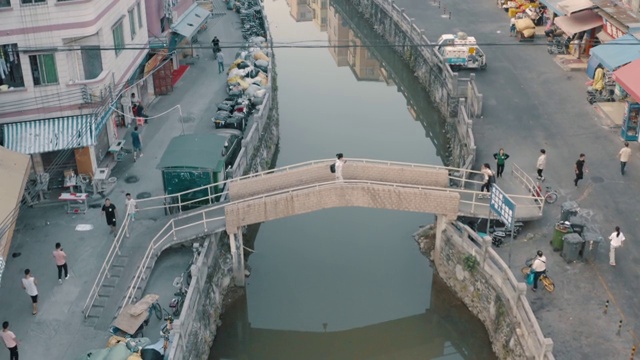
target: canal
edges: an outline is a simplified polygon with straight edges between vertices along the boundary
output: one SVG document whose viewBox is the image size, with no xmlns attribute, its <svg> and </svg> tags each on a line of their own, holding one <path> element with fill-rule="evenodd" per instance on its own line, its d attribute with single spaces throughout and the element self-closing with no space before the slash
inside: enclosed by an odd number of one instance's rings
<svg viewBox="0 0 640 360">
<path fill-rule="evenodd" d="M 342 208 L 322 211 L 264 223 L 250 240 L 254 240 L 254 250 L 248 261 L 251 271 L 245 294 L 226 309 L 209 359 L 494 359 L 490 343 L 482 325 L 455 297 L 437 277 L 411 236 L 419 227 L 433 222 L 433 215 L 372 209 Z M 332 3 L 316 0 L 310 5 L 298 5 L 296 0 L 265 0 L 265 6 L 276 48 L 280 118 L 280 145 L 277 167 L 317 159 L 332 158 L 340 151 L 348 158 L 365 158 L 442 165 L 448 157 L 444 123 L 407 67 L 375 33 L 346 11 L 347 1 Z"/>
</svg>

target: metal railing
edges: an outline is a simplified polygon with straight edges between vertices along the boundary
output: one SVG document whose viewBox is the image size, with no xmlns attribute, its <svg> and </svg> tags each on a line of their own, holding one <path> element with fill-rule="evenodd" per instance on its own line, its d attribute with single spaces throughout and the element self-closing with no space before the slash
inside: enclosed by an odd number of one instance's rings
<svg viewBox="0 0 640 360">
<path fill-rule="evenodd" d="M 461 194 L 461 203 L 471 204 L 471 212 L 474 213 L 480 209 L 488 209 L 488 203 L 478 202 L 481 192 L 474 190 L 468 190 L 464 189 L 467 184 L 481 184 L 481 182 L 469 178 L 472 174 L 481 175 L 479 171 L 424 164 L 420 164 L 364 159 L 349 159 L 350 163 L 381 164 L 391 166 L 404 166 L 414 168 L 423 168 L 448 170 L 450 181 L 459 182 L 459 189 L 408 185 L 399 183 L 392 183 L 365 181 L 345 181 L 350 182 L 383 185 L 390 185 L 418 189 L 456 192 Z M 186 194 L 205 189 L 209 190 L 207 197 L 183 202 L 179 200 L 177 205 L 181 209 L 183 205 L 199 203 L 207 200 L 214 204 L 214 200 L 219 196 L 226 197 L 228 193 L 228 185 L 232 182 L 250 178 L 262 177 L 277 173 L 288 172 L 293 170 L 315 165 L 332 163 L 334 159 L 322 159 L 295 164 L 272 170 L 265 171 L 240 177 L 236 179 L 230 179 L 214 184 L 172 195 L 138 200 L 139 211 L 166 208 L 166 200 L 171 197 L 181 198 Z M 153 250 L 161 246 L 169 236 L 176 236 L 175 231 L 191 226 L 202 224 L 206 227 L 206 222 L 215 220 L 213 218 L 207 219 L 206 214 L 232 203 L 219 203 L 218 204 L 171 219 L 167 224 L 153 239 L 151 243 L 152 249 L 148 250 L 143 261 L 148 264 L 147 256 L 153 255 Z M 105 279 L 110 277 L 109 270 L 116 256 L 120 254 L 120 248 L 123 238 L 128 234 L 129 220 L 128 210 L 123 223 L 119 230 L 95 281 L 83 309 L 85 318 L 89 316 L 90 310 L 94 303 Z M 332 181 L 283 190 L 248 198 L 240 201 L 253 200 L 275 195 L 335 183 Z M 185 227 L 175 228 L 175 221 L 187 218 L 194 218 L 200 216 L 204 217 Z M 213 191 L 216 186 L 226 188 L 223 192 L 217 194 Z M 525 197 L 534 200 L 534 196 L 508 195 L 513 198 Z M 143 206 L 146 204 L 150 204 L 154 201 L 160 201 L 160 205 Z M 171 232 L 161 236 L 167 229 L 171 226 Z M 471 196 L 471 200 L 462 199 L 463 195 Z M 131 298 L 131 290 L 127 292 L 127 297 Z M 134 288 L 139 285 L 139 280 Z"/>
<path fill-rule="evenodd" d="M 537 359 L 554 360 L 552 352 L 553 346 L 553 340 L 545 337 L 526 297 L 526 284 L 518 281 L 513 273 L 507 265 L 491 246 L 491 241 L 482 239 L 477 233 L 462 223 L 456 222 L 455 225 L 447 224 L 447 230 L 457 234 L 457 236 L 450 236 L 449 240 L 467 253 L 480 258 L 480 268 L 487 276 L 489 280 L 493 279 L 492 283 L 497 291 L 505 301 L 510 314 L 509 318 L 516 322 L 517 336 L 520 340 L 527 356 Z"/>
</svg>

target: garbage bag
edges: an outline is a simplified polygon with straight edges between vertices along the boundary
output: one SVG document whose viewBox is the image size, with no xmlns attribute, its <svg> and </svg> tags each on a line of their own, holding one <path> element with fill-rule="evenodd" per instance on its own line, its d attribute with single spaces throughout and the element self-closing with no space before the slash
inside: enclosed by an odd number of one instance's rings
<svg viewBox="0 0 640 360">
<path fill-rule="evenodd" d="M 266 94 L 267 90 L 265 89 L 259 89 L 261 90 L 257 90 L 254 94 L 254 98 L 255 97 L 263 98 Z"/>
<path fill-rule="evenodd" d="M 256 97 L 252 98 L 252 104 L 254 104 L 256 106 L 262 105 L 264 101 L 265 98 L 263 97 Z"/>
<path fill-rule="evenodd" d="M 235 69 L 230 69 L 228 73 L 228 79 L 231 79 L 237 77 L 243 77 L 244 75 L 243 71 L 237 68 L 233 68 Z"/>
<path fill-rule="evenodd" d="M 250 97 L 253 97 L 257 91 L 261 89 L 261 87 L 255 84 L 251 84 L 245 91 L 245 94 Z"/>
<path fill-rule="evenodd" d="M 261 82 L 260 85 L 265 86 L 267 86 L 269 82 L 267 74 L 261 73 L 259 75 L 258 73 L 258 78 L 259 78 Z"/>
<path fill-rule="evenodd" d="M 268 62 L 270 61 L 269 57 L 266 56 L 262 51 L 258 51 L 253 54 L 254 59 L 257 60 L 263 60 Z"/>
<path fill-rule="evenodd" d="M 269 63 L 267 61 L 263 60 L 257 60 L 254 65 L 255 67 L 256 68 L 266 73 L 268 72 L 268 67 Z"/>
<path fill-rule="evenodd" d="M 238 82 L 240 86 L 243 90 L 247 90 L 250 86 L 250 84 L 244 80 L 239 80 Z"/>
<path fill-rule="evenodd" d="M 214 116 L 214 120 L 216 120 L 225 121 L 230 115 L 230 113 L 226 111 L 218 111 Z"/>
<path fill-rule="evenodd" d="M 217 105 L 217 109 L 221 111 L 225 111 L 230 112 L 233 108 L 234 107 L 230 104 L 224 102 Z"/>
<path fill-rule="evenodd" d="M 244 69 L 249 67 L 251 65 L 247 63 L 247 62 L 243 60 L 243 61 L 240 62 L 237 66 L 238 69 Z"/>
<path fill-rule="evenodd" d="M 239 80 L 241 80 L 241 77 L 236 75 L 237 76 L 230 77 L 228 78 L 227 83 L 229 84 L 238 83 Z"/>
<path fill-rule="evenodd" d="M 243 93 L 242 89 L 239 87 L 235 88 L 233 88 L 228 91 L 229 96 L 241 96 Z"/>
<path fill-rule="evenodd" d="M 249 39 L 249 42 L 256 45 L 260 46 L 267 40 L 263 37 L 259 36 L 255 37 L 253 37 Z"/>
<path fill-rule="evenodd" d="M 248 77 L 253 78 L 257 77 L 261 72 L 260 71 L 260 70 L 253 68 L 249 74 L 248 73 Z"/>
<path fill-rule="evenodd" d="M 127 348 L 126 344 L 124 343 L 120 343 L 111 348 L 108 354 L 105 358 L 104 360 L 121 360 L 126 359 L 130 352 Z"/>
<path fill-rule="evenodd" d="M 164 357 L 163 357 L 162 353 L 154 349 L 150 348 L 146 348 L 141 351 L 141 356 L 143 360 L 163 360 Z"/>
</svg>

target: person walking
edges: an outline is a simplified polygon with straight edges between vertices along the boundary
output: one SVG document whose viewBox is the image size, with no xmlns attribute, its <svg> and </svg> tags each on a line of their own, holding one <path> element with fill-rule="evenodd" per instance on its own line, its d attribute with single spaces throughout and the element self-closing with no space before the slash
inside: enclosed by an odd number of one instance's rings
<svg viewBox="0 0 640 360">
<path fill-rule="evenodd" d="M 136 126 L 135 125 L 134 129 L 131 134 L 133 150 L 133 153 L 134 163 L 137 159 L 137 154 L 139 153 L 141 158 L 143 155 L 142 151 L 141 146 L 142 148 L 141 141 L 141 137 L 138 131 L 138 127 Z"/>
<path fill-rule="evenodd" d="M 335 173 L 336 181 L 343 181 L 342 171 L 343 167 L 343 166 L 347 161 L 344 157 L 342 153 L 335 154 L 337 158 L 335 164 Z"/>
<path fill-rule="evenodd" d="M 213 54 L 214 54 L 214 58 L 216 58 L 216 54 L 221 51 L 220 46 L 220 40 L 215 35 L 211 42 L 212 46 Z"/>
<path fill-rule="evenodd" d="M 132 112 L 135 117 L 140 117 L 144 118 L 144 123 L 147 124 L 148 122 L 148 116 L 144 111 L 144 107 L 140 99 L 136 98 L 136 97 L 135 93 L 132 93 L 131 96 Z M 134 118 L 134 122 L 135 124 L 135 120 Z"/>
<path fill-rule="evenodd" d="M 541 155 L 538 157 L 536 166 L 537 170 L 537 179 L 541 181 L 544 181 L 543 171 L 546 165 L 546 152 L 545 148 L 540 150 Z"/>
<path fill-rule="evenodd" d="M 616 226 L 614 232 L 609 236 L 610 242 L 610 253 L 609 251 L 610 265 L 612 266 L 616 266 L 615 257 L 615 253 L 616 249 L 623 246 L 623 241 L 626 239 L 624 235 L 620 230 L 620 226 Z"/>
<path fill-rule="evenodd" d="M 38 296 L 37 283 L 36 279 L 31 275 L 30 269 L 25 269 L 24 274 L 26 275 L 22 279 L 22 287 L 25 291 L 31 298 L 32 302 L 32 315 L 36 315 L 38 310 L 37 304 L 38 300 Z"/>
<path fill-rule="evenodd" d="M 216 59 L 217 61 L 219 74 L 221 74 L 224 70 L 224 57 L 222 52 L 220 50 L 216 55 Z"/>
<path fill-rule="evenodd" d="M 534 276 L 532 289 L 534 292 L 537 291 L 538 280 L 542 274 L 546 273 L 546 262 L 547 260 L 542 251 L 538 249 L 537 255 L 531 265 L 531 271 L 533 271 Z"/>
<path fill-rule="evenodd" d="M 586 157 L 584 153 L 581 153 L 578 160 L 576 161 L 574 169 L 575 175 L 574 183 L 577 188 L 579 180 L 583 179 L 584 172 L 588 172 L 588 168 L 585 165 L 585 159 Z"/>
<path fill-rule="evenodd" d="M 481 172 L 483 175 L 483 183 L 480 191 L 483 192 L 486 190 L 487 193 L 491 193 L 491 186 L 494 181 L 495 183 L 495 178 L 494 174 L 490 168 L 490 164 L 486 163 L 482 166 Z M 481 194 L 477 197 L 480 198 L 487 198 L 490 196 L 487 194 L 486 196 L 482 194 Z"/>
<path fill-rule="evenodd" d="M 102 207 L 102 212 L 105 216 L 107 224 L 111 229 L 110 234 L 115 234 L 116 232 L 116 225 L 117 213 L 115 205 L 111 203 L 110 199 L 106 197 L 104 205 Z"/>
<path fill-rule="evenodd" d="M 622 175 L 625 175 L 625 171 L 628 160 L 629 161 L 631 154 L 631 150 L 629 147 L 629 143 L 625 141 L 624 143 L 624 147 L 620 150 L 618 156 L 620 160 L 621 172 Z"/>
<path fill-rule="evenodd" d="M 53 255 L 57 267 L 59 284 L 62 284 L 62 273 L 64 269 L 65 280 L 69 278 L 68 271 L 68 267 L 66 261 L 67 254 L 63 250 L 59 242 L 55 244 L 55 250 L 53 251 Z"/>
<path fill-rule="evenodd" d="M 502 177 L 503 172 L 504 170 L 505 162 L 509 157 L 509 155 L 505 152 L 503 148 L 499 148 L 499 152 L 493 154 L 494 159 L 498 162 L 497 163 L 496 177 Z"/>
<path fill-rule="evenodd" d="M 514 17 L 510 19 L 510 26 L 509 28 L 510 32 L 510 36 L 516 36 L 516 21 L 515 17 Z"/>
<path fill-rule="evenodd" d="M 2 331 L 0 334 L 6 346 L 10 353 L 10 360 L 19 360 L 18 347 L 19 342 L 16 337 L 14 333 L 9 329 L 9 322 L 5 320 L 2 324 Z"/>
</svg>

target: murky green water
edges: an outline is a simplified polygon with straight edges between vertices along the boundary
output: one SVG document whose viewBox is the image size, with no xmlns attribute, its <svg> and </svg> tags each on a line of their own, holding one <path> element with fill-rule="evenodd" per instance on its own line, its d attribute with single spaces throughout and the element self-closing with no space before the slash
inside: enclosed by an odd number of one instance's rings
<svg viewBox="0 0 640 360">
<path fill-rule="evenodd" d="M 433 215 L 361 208 L 340 208 L 287 218 L 262 224 L 255 240 L 255 253 L 248 259 L 253 273 L 248 280 L 247 293 L 223 314 L 210 359 L 494 359 L 487 336 L 482 326 L 434 275 L 428 260 L 421 255 L 411 235 L 421 226 L 433 222 Z M 370 29 L 353 26 L 354 22 L 337 11 L 329 3 L 326 10 L 316 8 L 317 21 L 297 22 L 293 19 L 314 11 L 311 7 L 267 0 L 265 4 L 276 44 L 307 44 L 322 48 L 280 48 L 276 50 L 279 88 L 281 145 L 277 166 L 331 157 L 342 151 L 347 158 L 368 158 L 441 165 L 444 145 L 442 122 L 408 69 L 388 48 L 368 49 L 366 45 L 376 40 Z"/>
</svg>

